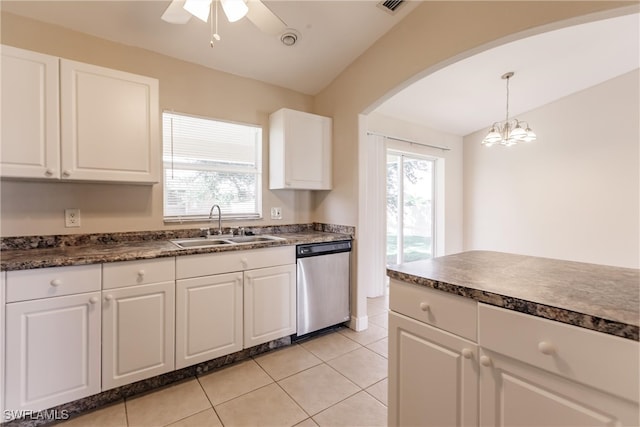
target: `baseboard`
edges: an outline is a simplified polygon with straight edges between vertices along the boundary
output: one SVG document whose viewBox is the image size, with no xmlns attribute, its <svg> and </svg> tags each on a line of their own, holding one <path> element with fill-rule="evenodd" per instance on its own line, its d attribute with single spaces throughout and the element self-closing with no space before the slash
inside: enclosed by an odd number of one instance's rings
<svg viewBox="0 0 640 427">
<path fill-rule="evenodd" d="M 365 330 L 368 328 L 368 316 L 364 316 L 358 317 L 352 316 L 348 324 L 349 328 L 354 330 L 357 332 Z"/>
</svg>

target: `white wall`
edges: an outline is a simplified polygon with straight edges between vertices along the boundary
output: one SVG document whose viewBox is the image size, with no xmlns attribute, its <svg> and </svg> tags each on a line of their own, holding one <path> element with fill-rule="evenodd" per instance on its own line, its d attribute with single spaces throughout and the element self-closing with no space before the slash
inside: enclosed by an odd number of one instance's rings
<svg viewBox="0 0 640 427">
<path fill-rule="evenodd" d="M 482 249 L 634 268 L 640 267 L 640 210 L 639 206 L 640 184 L 639 72 L 637 70 L 524 114 L 517 117 L 528 121 L 538 136 L 537 142 L 510 147 L 482 147 L 480 143 L 487 129 L 464 137 L 464 250 Z"/>
</svg>

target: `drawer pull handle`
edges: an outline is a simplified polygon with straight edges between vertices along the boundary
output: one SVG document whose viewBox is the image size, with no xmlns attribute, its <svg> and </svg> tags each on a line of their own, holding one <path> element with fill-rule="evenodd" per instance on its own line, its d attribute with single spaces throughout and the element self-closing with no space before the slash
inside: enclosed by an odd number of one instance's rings
<svg viewBox="0 0 640 427">
<path fill-rule="evenodd" d="M 552 343 L 545 341 L 541 341 L 538 345 L 538 349 L 542 354 L 547 355 L 553 355 L 556 353 L 556 349 L 554 345 Z"/>
<path fill-rule="evenodd" d="M 419 306 L 420 309 L 425 312 L 429 310 L 430 308 L 429 304 L 425 302 L 421 302 Z"/>
<path fill-rule="evenodd" d="M 55 279 L 50 282 L 50 284 L 51 286 L 56 287 L 62 284 L 62 281 L 59 279 Z"/>
<path fill-rule="evenodd" d="M 490 367 L 492 363 L 491 358 L 487 356 L 484 355 L 480 357 L 480 364 L 486 367 Z"/>
<path fill-rule="evenodd" d="M 463 357 L 467 359 L 471 359 L 473 355 L 473 351 L 467 348 L 464 348 L 461 353 Z"/>
<path fill-rule="evenodd" d="M 89 300 L 90 303 L 92 304 L 96 304 L 98 302 L 98 298 L 96 297 L 91 297 Z"/>
<path fill-rule="evenodd" d="M 110 294 L 109 294 L 105 296 L 105 300 L 108 301 L 109 301 L 113 300 L 113 296 Z"/>
</svg>

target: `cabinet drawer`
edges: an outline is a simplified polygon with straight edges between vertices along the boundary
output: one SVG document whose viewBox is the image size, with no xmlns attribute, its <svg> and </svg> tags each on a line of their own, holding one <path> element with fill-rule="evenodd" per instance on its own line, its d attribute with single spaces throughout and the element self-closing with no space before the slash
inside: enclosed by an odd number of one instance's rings
<svg viewBox="0 0 640 427">
<path fill-rule="evenodd" d="M 268 248 L 252 250 L 242 250 L 209 254 L 184 256 L 176 258 L 176 278 L 181 279 L 233 272 L 289 264 L 295 264 L 295 246 L 281 246 L 283 247 Z"/>
<path fill-rule="evenodd" d="M 103 264 L 103 289 L 108 289 L 129 286 L 156 283 L 175 280 L 175 258 L 172 257 L 168 258 L 164 258 L 145 260 L 139 260 Z"/>
<path fill-rule="evenodd" d="M 6 299 L 8 303 L 20 301 L 97 291 L 101 290 L 101 264 L 96 264 L 79 266 L 57 267 L 7 272 L 6 285 Z"/>
<path fill-rule="evenodd" d="M 390 295 L 389 306 L 391 310 L 476 342 L 477 338 L 477 302 L 470 299 L 421 286 L 406 283 L 392 279 L 390 283 Z"/>
<path fill-rule="evenodd" d="M 630 400 L 639 402 L 640 353 L 638 342 L 586 329 L 484 304 L 479 304 L 479 343 L 483 348 L 500 353 L 542 369 Z"/>
</svg>

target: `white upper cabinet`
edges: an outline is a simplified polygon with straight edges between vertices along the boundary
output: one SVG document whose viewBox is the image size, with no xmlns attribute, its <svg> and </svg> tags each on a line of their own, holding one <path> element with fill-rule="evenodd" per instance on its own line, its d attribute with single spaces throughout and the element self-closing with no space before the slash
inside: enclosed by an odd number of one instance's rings
<svg viewBox="0 0 640 427">
<path fill-rule="evenodd" d="M 331 150 L 332 119 L 308 113 L 283 108 L 270 115 L 270 189 L 290 189 L 329 190 L 332 186 L 331 175 L 332 171 Z"/>
<path fill-rule="evenodd" d="M 156 79 L 68 60 L 2 45 L 2 105 L 1 176 L 5 178 L 17 178 L 154 184 L 159 180 L 160 149 L 158 83 Z"/>
<path fill-rule="evenodd" d="M 158 83 L 156 79 L 62 59 L 60 71 L 61 82 L 62 146 L 62 177 L 66 179 L 149 183 L 158 182 L 156 159 L 160 155 L 158 105 Z"/>
<path fill-rule="evenodd" d="M 2 45 L 1 50 L 1 132 L 0 149 L 1 173 L 3 177 L 22 178 L 56 178 L 60 176 L 59 103 L 59 85 L 58 58 L 51 56 Z"/>
</svg>

